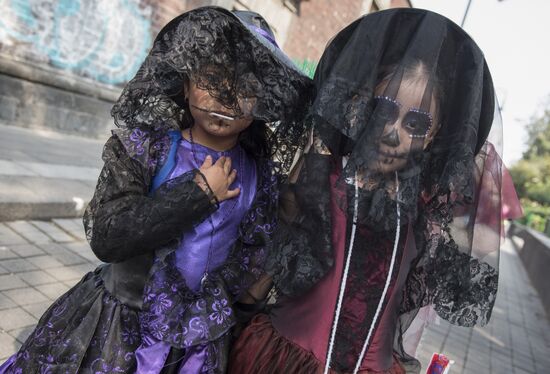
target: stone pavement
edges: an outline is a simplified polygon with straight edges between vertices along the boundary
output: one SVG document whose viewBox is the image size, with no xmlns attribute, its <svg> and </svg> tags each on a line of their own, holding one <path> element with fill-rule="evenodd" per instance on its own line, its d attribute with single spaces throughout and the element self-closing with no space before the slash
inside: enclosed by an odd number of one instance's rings
<svg viewBox="0 0 550 374">
<path fill-rule="evenodd" d="M 24 219 L 45 219 L 63 217 L 77 217 L 81 215 L 86 204 L 92 196 L 100 169 L 102 165 L 101 154 L 104 140 L 95 140 L 45 131 L 32 130 L 11 126 L 5 126 L 0 123 L 0 221 Z"/>
<path fill-rule="evenodd" d="M 93 255 L 85 239 L 81 219 L 56 219 L 49 221 L 16 221 L 0 223 L 0 363 L 15 352 L 29 334 L 41 315 L 53 301 L 77 282 L 82 276 L 100 263 Z M 454 374 L 514 373 L 519 374 L 527 373 L 536 374 L 550 373 L 550 325 L 540 301 L 532 286 L 511 242 L 507 239 L 501 251 L 501 271 L 499 291 L 491 322 L 486 327 L 470 329 L 452 326 L 444 322 L 430 325 L 426 330 L 416 353 L 424 367 L 434 351 L 444 353 L 456 362 L 449 373 Z"/>
<path fill-rule="evenodd" d="M 16 221 L 0 223 L 0 363 L 15 352 L 30 333 L 40 317 L 52 302 L 74 285 L 84 274 L 93 269 L 100 263 L 95 257 L 86 242 L 81 219 L 55 219 L 51 221 Z"/>
<path fill-rule="evenodd" d="M 426 329 L 417 352 L 417 357 L 425 367 L 434 352 L 443 353 L 456 362 L 450 369 L 450 374 L 481 374 L 488 373 L 543 374 L 550 373 L 550 323 L 539 298 L 531 283 L 511 240 L 507 239 L 501 249 L 499 289 L 491 320 L 487 326 L 470 329 L 453 326 L 442 320 L 437 324 L 432 324 Z"/>
</svg>

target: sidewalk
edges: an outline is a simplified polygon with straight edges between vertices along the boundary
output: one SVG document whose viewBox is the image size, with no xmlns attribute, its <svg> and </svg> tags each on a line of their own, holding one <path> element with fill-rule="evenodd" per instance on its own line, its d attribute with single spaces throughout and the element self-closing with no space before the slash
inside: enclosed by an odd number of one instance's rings
<svg viewBox="0 0 550 374">
<path fill-rule="evenodd" d="M 550 323 L 536 292 L 531 283 L 511 240 L 507 239 L 501 249 L 499 284 L 497 297 L 491 320 L 487 326 L 470 329 L 453 326 L 443 320 L 438 324 L 432 324 L 426 329 L 417 352 L 417 357 L 425 367 L 434 352 L 443 353 L 456 362 L 450 369 L 450 374 L 479 374 L 492 373 L 496 374 L 507 373 L 522 374 L 526 373 L 537 374 L 550 373 Z"/>
<path fill-rule="evenodd" d="M 56 219 L 52 221 L 16 221 L 0 223 L 0 363 L 4 361 L 17 350 L 31 332 L 40 317 L 52 303 L 56 299 L 77 283 L 84 274 L 93 269 L 99 264 L 86 242 L 81 219 Z"/>
<path fill-rule="evenodd" d="M 24 219 L 46 219 L 61 217 L 79 217 L 93 193 L 102 164 L 101 153 L 104 141 L 95 140 L 50 132 L 32 130 L 0 124 L 0 221 Z"/>
<path fill-rule="evenodd" d="M 0 363 L 16 351 L 30 333 L 42 314 L 54 300 L 76 283 L 88 271 L 92 270 L 99 262 L 94 256 L 85 240 L 81 219 L 56 219 L 51 221 L 20 221 L 0 223 Z M 501 268 L 499 292 L 491 321 L 487 327 L 470 329 L 451 326 L 443 321 L 430 326 L 425 333 L 416 355 L 425 367 L 433 352 L 443 352 L 456 362 L 451 369 L 450 374 L 524 373 L 539 374 L 550 372 L 550 325 L 541 304 L 511 243 L 508 239 L 501 250 Z"/>
</svg>

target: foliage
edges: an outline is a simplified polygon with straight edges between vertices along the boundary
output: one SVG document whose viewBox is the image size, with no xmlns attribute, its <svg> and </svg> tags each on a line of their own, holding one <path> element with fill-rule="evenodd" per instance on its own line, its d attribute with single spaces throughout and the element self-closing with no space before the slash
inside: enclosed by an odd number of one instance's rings
<svg viewBox="0 0 550 374">
<path fill-rule="evenodd" d="M 523 158 L 514 165 L 510 170 L 516 189 L 521 200 L 525 215 L 522 219 L 523 223 L 539 231 L 543 231 L 548 228 L 547 221 L 550 220 L 550 97 L 542 114 L 533 118 L 528 125 L 527 130 L 528 134 L 527 149 L 523 154 Z"/>
<path fill-rule="evenodd" d="M 550 152 L 547 156 L 541 157 L 534 157 L 530 159 L 523 159 L 519 161 L 510 169 L 515 185 L 517 191 L 520 198 L 525 198 L 543 205 L 550 205 Z"/>
<path fill-rule="evenodd" d="M 542 115 L 533 119 L 527 128 L 528 136 L 528 148 L 522 157 L 527 160 L 535 159 L 539 157 L 546 157 L 550 156 L 550 101 L 549 99 L 547 106 Z"/>
<path fill-rule="evenodd" d="M 524 215 L 519 221 L 519 222 L 536 230 L 541 232 L 545 232 L 548 236 L 548 222 L 550 222 L 547 217 L 550 217 L 550 206 L 541 205 L 537 203 L 527 199 L 522 199 L 521 202 L 524 211 Z"/>
</svg>

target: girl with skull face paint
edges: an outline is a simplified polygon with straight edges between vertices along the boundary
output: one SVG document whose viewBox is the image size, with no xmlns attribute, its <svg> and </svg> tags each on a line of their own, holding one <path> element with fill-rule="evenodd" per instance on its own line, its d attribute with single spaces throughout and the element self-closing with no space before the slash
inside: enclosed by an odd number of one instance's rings
<svg viewBox="0 0 550 374">
<path fill-rule="evenodd" d="M 305 133 L 301 118 L 308 106 L 312 89 L 311 81 L 278 49 L 270 27 L 259 14 L 251 12 L 232 12 L 216 7 L 204 7 L 180 15 L 162 29 L 137 74 L 127 85 L 111 112 L 118 127 L 106 144 L 103 155 L 105 163 L 94 196 L 85 213 L 84 224 L 92 250 L 105 264 L 88 274 L 48 309 L 19 352 L 0 367 L 1 373 L 225 373 L 231 330 L 240 318 L 239 303 L 248 287 L 262 275 L 276 218 L 278 187 L 293 159 L 293 152 L 302 145 Z"/>
<path fill-rule="evenodd" d="M 394 373 L 419 372 L 420 364 L 404 351 L 401 338 L 420 308 L 430 304 L 440 316 L 457 325 L 468 326 L 488 323 L 495 300 L 498 276 L 498 251 L 500 244 L 500 220 L 484 220 L 488 213 L 500 216 L 501 164 L 488 161 L 487 140 L 490 132 L 494 144 L 499 144 L 500 124 L 491 77 L 482 53 L 472 39 L 450 20 L 429 11 L 414 9 L 394 9 L 368 15 L 356 21 L 335 36 L 323 54 L 314 78 L 317 94 L 309 118 L 314 127 L 311 145 L 297 164 L 288 187 L 281 199 L 281 222 L 275 234 L 275 249 L 268 260 L 268 271 L 271 275 L 277 298 L 269 313 L 256 316 L 234 346 L 230 363 L 230 373 Z"/>
</svg>

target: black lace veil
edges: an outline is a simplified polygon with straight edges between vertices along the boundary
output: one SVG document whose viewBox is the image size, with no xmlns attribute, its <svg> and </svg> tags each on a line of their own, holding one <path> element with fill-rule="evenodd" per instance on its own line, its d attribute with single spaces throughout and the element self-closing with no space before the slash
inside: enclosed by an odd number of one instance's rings
<svg viewBox="0 0 550 374">
<path fill-rule="evenodd" d="M 382 164 L 400 162 L 407 165 L 396 169 L 400 177 L 402 197 L 410 212 L 414 217 L 415 203 L 420 182 L 423 190 L 440 195 L 455 194 L 468 203 L 474 199 L 473 160 L 486 140 L 493 121 L 495 99 L 491 77 L 482 53 L 474 42 L 458 26 L 435 14 L 418 10 L 388 11 L 363 18 L 350 25 L 333 39 L 322 57 L 315 79 L 319 91 L 313 106 L 313 118 L 320 137 L 332 154 L 350 157 L 344 172 L 346 178 L 352 178 L 357 173 L 363 184 L 373 186 L 395 178 L 392 172 L 381 175 Z M 408 135 L 412 137 L 408 146 L 395 147 L 396 140 L 385 125 L 396 117 L 391 101 L 398 99 L 400 88 L 417 82 L 421 85 L 415 107 L 400 108 L 409 111 L 403 120 L 409 122 L 400 126 L 402 131 L 411 125 Z M 436 132 L 434 139 L 425 148 L 427 121 L 431 106 L 431 129 Z M 391 153 L 394 149 L 400 159 L 382 156 L 381 152 Z"/>
<path fill-rule="evenodd" d="M 378 303 L 384 283 L 368 283 L 373 270 L 388 274 L 391 254 L 397 231 L 401 233 L 395 266 L 399 268 L 407 233 L 414 237 L 417 254 L 410 264 L 399 308 L 402 316 L 396 337 L 397 343 L 420 307 L 432 304 L 439 315 L 453 323 L 465 326 L 488 323 L 496 295 L 501 226 L 501 165 L 496 161 L 501 148 L 501 123 L 490 73 L 481 50 L 461 28 L 443 16 L 421 9 L 392 9 L 371 14 L 357 20 L 334 37 L 325 50 L 314 77 L 317 93 L 309 118 L 314 127 L 312 146 L 295 168 L 296 180 L 283 199 L 287 226 L 277 234 L 282 251 L 269 263 L 279 294 L 294 296 L 308 289 L 334 264 L 331 254 L 330 189 L 345 191 L 338 206 L 347 211 L 349 243 L 352 222 L 357 223 L 350 269 L 342 309 L 346 309 L 346 299 Z M 340 321 L 333 358 L 335 368 L 352 370 L 375 314 L 367 311 L 361 323 L 346 328 L 346 321 Z M 369 267 L 376 258 L 382 264 L 380 268 Z M 391 285 L 397 284 L 397 272 L 393 271 Z M 334 184 L 329 177 L 335 173 L 340 176 Z M 294 251 L 300 254 L 293 258 L 289 255 Z"/>
<path fill-rule="evenodd" d="M 292 161 L 291 154 L 302 141 L 304 127 L 300 122 L 307 110 L 312 91 L 311 81 L 287 60 L 273 52 L 273 46 L 258 38 L 230 11 L 216 7 L 203 7 L 185 13 L 172 20 L 160 31 L 148 55 L 133 79 L 127 84 L 111 112 L 117 126 L 155 131 L 190 127 L 193 121 L 184 97 L 184 83 L 190 78 L 199 87 L 206 90 L 227 108 L 238 115 L 250 115 L 256 120 L 256 124 L 274 123 L 268 133 L 268 145 L 272 154 L 278 157 L 283 169 L 288 169 Z"/>
</svg>

